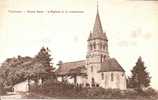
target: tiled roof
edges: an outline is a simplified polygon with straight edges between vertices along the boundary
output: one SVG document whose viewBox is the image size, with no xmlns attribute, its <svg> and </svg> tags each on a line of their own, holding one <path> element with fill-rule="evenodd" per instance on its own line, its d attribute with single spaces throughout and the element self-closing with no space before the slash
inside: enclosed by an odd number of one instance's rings
<svg viewBox="0 0 158 100">
<path fill-rule="evenodd" d="M 80 73 L 84 73 L 83 69 L 85 68 L 86 62 L 85 60 L 80 60 L 82 61 L 77 61 L 64 63 L 59 65 L 59 67 L 56 71 L 55 73 L 58 75 L 64 75 L 71 74 L 75 72 L 78 74 Z"/>
<path fill-rule="evenodd" d="M 121 66 L 117 61 L 115 58 L 110 58 L 106 60 L 104 60 L 106 61 L 101 64 L 101 68 L 99 72 L 104 72 L 115 71 L 119 71 L 124 72 L 124 70 Z"/>
</svg>

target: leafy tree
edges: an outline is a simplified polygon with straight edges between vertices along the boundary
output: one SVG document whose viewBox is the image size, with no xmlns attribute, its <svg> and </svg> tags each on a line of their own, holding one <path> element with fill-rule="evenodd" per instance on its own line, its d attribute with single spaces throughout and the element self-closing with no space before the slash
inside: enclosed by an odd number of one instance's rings
<svg viewBox="0 0 158 100">
<path fill-rule="evenodd" d="M 139 57 L 136 63 L 136 64 L 131 71 L 132 72 L 132 76 L 128 79 L 129 86 L 136 89 L 136 90 L 141 91 L 143 91 L 141 90 L 145 87 L 148 87 L 150 84 L 150 80 L 151 76 L 150 78 L 148 71 L 147 73 L 146 68 L 144 65 L 144 62 L 143 62 L 141 57 Z"/>
<path fill-rule="evenodd" d="M 0 67 L 0 86 L 6 88 L 14 85 L 18 83 L 26 80 L 31 81 L 29 80 L 34 80 L 38 82 L 38 80 L 42 78 L 44 79 L 48 78 L 52 76 L 54 76 L 53 70 L 51 62 L 51 60 L 48 48 L 46 49 L 43 47 L 40 51 L 36 56 L 32 58 L 27 56 L 25 57 L 18 56 L 17 58 L 15 57 L 6 59 L 2 64 Z"/>
<path fill-rule="evenodd" d="M 38 62 L 39 62 L 43 65 L 45 70 L 47 73 L 46 75 L 46 73 L 44 74 L 43 75 L 45 79 L 48 78 L 50 78 L 55 77 L 54 73 L 54 69 L 51 62 L 52 60 L 50 53 L 49 55 L 50 50 L 47 48 L 42 47 L 39 52 L 35 57 L 35 61 Z"/>
</svg>

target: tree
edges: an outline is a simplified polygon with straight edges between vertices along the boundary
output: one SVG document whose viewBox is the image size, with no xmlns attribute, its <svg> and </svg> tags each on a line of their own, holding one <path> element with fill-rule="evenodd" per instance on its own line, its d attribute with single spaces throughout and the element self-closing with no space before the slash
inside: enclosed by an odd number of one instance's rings
<svg viewBox="0 0 158 100">
<path fill-rule="evenodd" d="M 45 70 L 47 73 L 46 75 L 46 73 L 42 75 L 46 77 L 43 78 L 47 79 L 45 78 L 51 78 L 55 76 L 54 73 L 54 69 L 51 62 L 52 60 L 51 55 L 48 53 L 51 51 L 47 48 L 42 47 L 39 52 L 35 57 L 35 61 L 38 62 L 39 62 L 43 65 Z"/>
<path fill-rule="evenodd" d="M 53 70 L 54 70 L 52 66 L 51 60 L 53 60 L 49 57 L 51 56 L 49 53 L 49 49 L 47 48 L 42 47 L 42 48 L 38 54 L 34 57 L 27 57 L 29 56 L 24 57 L 18 56 L 19 57 L 8 58 L 4 61 L 0 67 L 0 86 L 6 88 L 11 87 L 18 83 L 22 82 L 26 80 L 31 81 L 29 80 L 39 81 L 39 79 L 46 79 L 52 76 L 54 76 L 54 74 Z"/>
<path fill-rule="evenodd" d="M 141 57 L 139 57 L 136 63 L 136 64 L 131 71 L 132 75 L 128 80 L 129 86 L 136 89 L 136 90 L 141 91 L 142 91 L 143 88 L 146 87 L 150 86 L 150 81 L 151 77 L 150 77 L 148 72 L 146 71 L 146 67 L 144 66 L 144 62 L 143 62 Z"/>
</svg>

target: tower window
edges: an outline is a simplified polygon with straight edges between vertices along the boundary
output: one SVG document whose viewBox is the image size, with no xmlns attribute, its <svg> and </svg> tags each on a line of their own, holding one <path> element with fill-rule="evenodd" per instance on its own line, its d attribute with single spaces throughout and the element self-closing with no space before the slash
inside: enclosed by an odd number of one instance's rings
<svg viewBox="0 0 158 100">
<path fill-rule="evenodd" d="M 103 49 L 105 50 L 105 45 L 103 45 Z"/>
<path fill-rule="evenodd" d="M 92 50 L 92 45 L 90 43 L 90 50 Z"/>
<path fill-rule="evenodd" d="M 94 49 L 96 49 L 96 43 L 94 41 L 94 45 L 93 43 L 94 46 Z"/>
<path fill-rule="evenodd" d="M 104 79 L 104 73 L 102 71 L 101 75 L 103 81 Z"/>
<path fill-rule="evenodd" d="M 99 48 L 102 49 L 102 44 L 101 45 L 100 43 Z"/>
<path fill-rule="evenodd" d="M 91 66 L 91 72 L 93 72 L 93 66 Z"/>
<path fill-rule="evenodd" d="M 102 64 L 102 54 L 101 57 L 100 61 Z"/>
<path fill-rule="evenodd" d="M 114 79 L 114 76 L 112 72 L 111 74 L 111 81 L 115 80 Z"/>
</svg>

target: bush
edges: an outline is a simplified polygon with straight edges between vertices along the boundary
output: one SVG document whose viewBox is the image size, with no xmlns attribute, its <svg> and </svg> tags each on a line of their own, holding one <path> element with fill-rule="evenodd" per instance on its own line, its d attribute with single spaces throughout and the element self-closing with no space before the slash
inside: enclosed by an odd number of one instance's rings
<svg viewBox="0 0 158 100">
<path fill-rule="evenodd" d="M 152 88 L 148 88 L 144 90 L 144 95 L 149 96 L 156 96 L 157 94 L 157 92 Z"/>
<path fill-rule="evenodd" d="M 66 82 L 61 82 L 49 80 L 47 81 L 45 81 L 42 86 L 32 86 L 31 92 L 37 93 L 40 94 L 51 97 L 56 98 L 62 98 L 67 99 L 65 98 L 72 99 L 72 98 L 79 99 L 84 98 L 84 99 L 88 98 L 89 99 L 105 99 L 103 98 L 110 99 L 114 99 L 129 98 L 136 99 L 144 96 L 141 95 L 136 91 L 132 89 L 124 90 L 124 91 L 117 89 L 106 89 L 99 87 L 85 88 L 78 86 L 73 85 Z M 143 95 L 148 96 L 156 95 L 157 94 L 156 91 L 151 88 L 149 88 L 145 90 Z"/>
<path fill-rule="evenodd" d="M 3 85 L 0 85 L 0 95 L 2 95 L 6 94 L 6 92 Z"/>
</svg>

